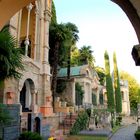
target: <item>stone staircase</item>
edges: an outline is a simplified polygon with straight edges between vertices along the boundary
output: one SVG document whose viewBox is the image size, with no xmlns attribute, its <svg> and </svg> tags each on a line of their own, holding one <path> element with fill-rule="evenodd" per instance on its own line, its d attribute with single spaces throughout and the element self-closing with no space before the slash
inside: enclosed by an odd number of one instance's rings
<svg viewBox="0 0 140 140">
<path fill-rule="evenodd" d="M 65 135 L 70 133 L 69 132 L 71 128 L 75 122 L 77 118 L 78 115 L 75 113 L 71 113 L 73 114 L 69 114 L 65 116 L 62 122 L 61 124 L 60 122 L 60 127 L 59 125 L 60 129 L 64 130 L 63 131 L 64 136 Z"/>
</svg>

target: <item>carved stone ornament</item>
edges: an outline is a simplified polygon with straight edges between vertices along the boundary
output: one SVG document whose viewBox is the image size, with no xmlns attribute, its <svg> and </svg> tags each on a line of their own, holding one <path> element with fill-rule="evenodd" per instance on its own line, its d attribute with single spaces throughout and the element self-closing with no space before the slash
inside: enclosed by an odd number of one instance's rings
<svg viewBox="0 0 140 140">
<path fill-rule="evenodd" d="M 140 45 L 135 45 L 132 50 L 132 53 L 131 53 L 136 65 L 136 66 L 140 66 Z"/>
</svg>

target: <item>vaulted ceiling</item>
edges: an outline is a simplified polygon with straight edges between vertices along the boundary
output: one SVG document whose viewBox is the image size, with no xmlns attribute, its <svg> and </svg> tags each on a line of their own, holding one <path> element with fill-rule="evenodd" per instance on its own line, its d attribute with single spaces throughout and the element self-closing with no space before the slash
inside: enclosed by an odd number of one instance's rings
<svg viewBox="0 0 140 140">
<path fill-rule="evenodd" d="M 3 26 L 3 24 L 4 26 L 6 22 L 18 11 L 27 5 L 31 2 L 36 1 L 34 0 L 0 0 L 0 30 Z"/>
</svg>

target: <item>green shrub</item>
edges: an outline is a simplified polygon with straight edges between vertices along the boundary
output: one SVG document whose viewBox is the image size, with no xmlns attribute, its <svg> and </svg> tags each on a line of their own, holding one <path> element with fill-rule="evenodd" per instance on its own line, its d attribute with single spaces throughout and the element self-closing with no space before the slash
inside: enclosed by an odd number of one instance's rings
<svg viewBox="0 0 140 140">
<path fill-rule="evenodd" d="M 134 135 L 135 135 L 136 139 L 139 140 L 140 140 L 140 130 L 137 130 Z"/>
<path fill-rule="evenodd" d="M 116 119 L 116 125 L 120 125 L 120 124 L 122 121 L 122 116 L 120 114 Z"/>
<path fill-rule="evenodd" d="M 32 132 L 24 132 L 20 135 L 19 140 L 43 140 L 43 139 L 38 133 Z"/>
<path fill-rule="evenodd" d="M 78 114 L 78 119 L 77 117 L 76 121 L 70 131 L 71 136 L 72 135 L 76 135 L 77 134 L 82 130 L 86 129 L 87 127 L 88 120 L 88 116 L 87 112 L 83 111 Z"/>
</svg>

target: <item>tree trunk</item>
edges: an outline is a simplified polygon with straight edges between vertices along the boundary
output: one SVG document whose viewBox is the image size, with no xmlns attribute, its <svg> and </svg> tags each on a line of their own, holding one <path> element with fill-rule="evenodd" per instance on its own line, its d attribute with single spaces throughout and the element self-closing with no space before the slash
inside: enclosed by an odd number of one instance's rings
<svg viewBox="0 0 140 140">
<path fill-rule="evenodd" d="M 54 109 L 54 105 L 56 93 L 57 79 L 57 73 L 58 59 L 58 51 L 60 44 L 59 46 L 59 42 L 56 42 L 54 52 L 54 59 L 55 61 L 53 63 L 53 67 L 52 78 L 52 82 L 51 86 L 53 99 L 53 107 Z"/>
<path fill-rule="evenodd" d="M 3 103 L 3 99 L 4 89 L 4 80 L 0 80 L 0 103 Z"/>
<path fill-rule="evenodd" d="M 70 79 L 70 74 L 71 62 L 70 64 L 71 60 L 71 47 L 69 47 L 68 54 L 67 69 L 67 79 Z"/>
</svg>

